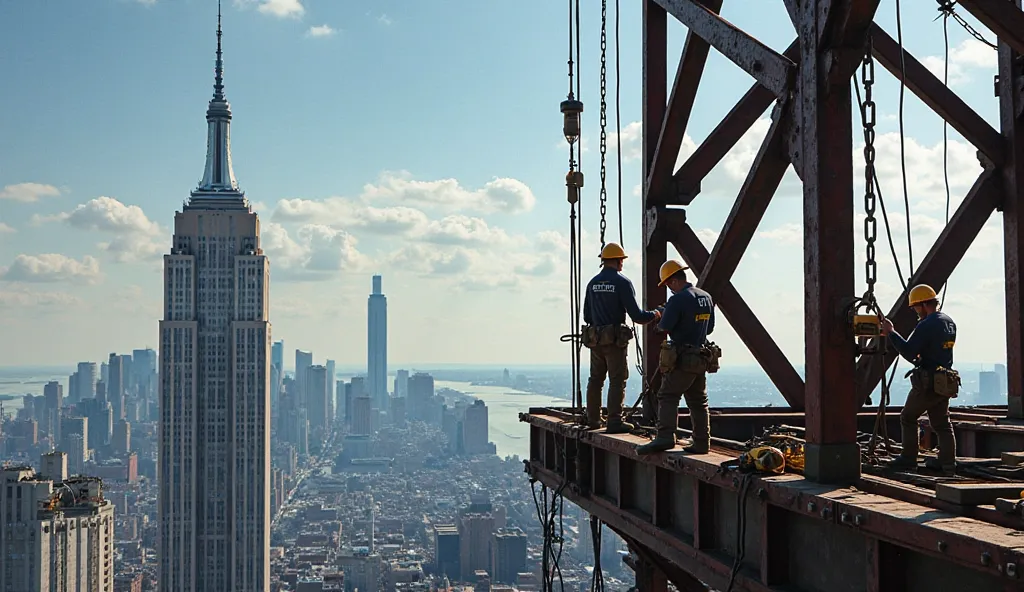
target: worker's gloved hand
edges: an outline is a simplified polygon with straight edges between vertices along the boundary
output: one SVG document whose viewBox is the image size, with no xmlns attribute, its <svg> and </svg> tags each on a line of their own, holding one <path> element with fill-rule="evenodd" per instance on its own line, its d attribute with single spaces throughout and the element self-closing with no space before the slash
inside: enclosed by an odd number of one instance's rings
<svg viewBox="0 0 1024 592">
<path fill-rule="evenodd" d="M 880 322 L 880 332 L 882 336 L 888 336 L 892 332 L 894 328 L 892 322 L 886 318 L 882 318 Z"/>
</svg>

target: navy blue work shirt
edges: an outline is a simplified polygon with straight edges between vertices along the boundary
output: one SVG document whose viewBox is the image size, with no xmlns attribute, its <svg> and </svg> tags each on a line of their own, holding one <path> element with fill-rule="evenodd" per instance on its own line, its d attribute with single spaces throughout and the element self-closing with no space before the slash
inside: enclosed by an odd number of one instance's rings
<svg viewBox="0 0 1024 592">
<path fill-rule="evenodd" d="M 605 266 L 588 284 L 586 289 L 583 310 L 585 324 L 593 326 L 618 325 L 624 324 L 627 312 L 635 323 L 646 323 L 654 320 L 654 313 L 641 310 L 637 303 L 634 287 L 628 278 L 613 268 Z"/>
<path fill-rule="evenodd" d="M 672 342 L 677 345 L 690 345 L 696 347 L 700 347 L 704 345 L 707 336 L 713 332 L 715 323 L 714 303 L 709 293 L 687 282 L 684 288 L 670 297 L 664 307 L 662 317 L 658 326 L 661 331 L 668 333 Z"/>
<path fill-rule="evenodd" d="M 940 366 L 952 370 L 953 358 L 953 349 L 956 338 L 956 326 L 954 321 L 947 315 L 939 310 L 928 315 L 918 323 L 908 339 L 904 339 L 899 333 L 894 330 L 889 334 L 889 342 L 893 345 L 894 349 L 906 359 L 917 366 L 929 370 L 934 370 Z"/>
</svg>

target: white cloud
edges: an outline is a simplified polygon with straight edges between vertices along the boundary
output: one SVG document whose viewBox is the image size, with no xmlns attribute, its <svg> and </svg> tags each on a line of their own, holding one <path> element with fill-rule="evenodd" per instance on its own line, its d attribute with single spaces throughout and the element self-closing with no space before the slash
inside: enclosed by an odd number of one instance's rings
<svg viewBox="0 0 1024 592">
<path fill-rule="evenodd" d="M 99 262 L 94 257 L 84 256 L 81 261 L 59 254 L 48 253 L 48 254 L 31 255 L 21 254 L 16 257 L 9 267 L 0 269 L 0 280 L 30 282 L 54 282 L 95 283 L 100 277 Z"/>
<path fill-rule="evenodd" d="M 385 14 L 381 14 L 376 20 L 381 24 L 387 26 L 393 24 L 393 20 Z"/>
<path fill-rule="evenodd" d="M 949 86 L 957 86 L 977 80 L 987 73 L 993 73 L 997 67 L 997 51 L 972 37 L 968 37 L 958 45 L 950 48 L 949 55 Z M 927 56 L 921 59 L 921 63 L 942 81 L 944 74 L 944 56 Z"/>
<path fill-rule="evenodd" d="M 16 308 L 31 308 L 66 307 L 81 304 L 81 299 L 69 293 L 46 290 L 36 290 L 25 287 L 14 286 L 10 289 L 0 291 L 0 309 L 10 310 Z"/>
<path fill-rule="evenodd" d="M 719 234 L 719 231 L 707 228 L 694 230 L 698 237 L 707 249 L 711 251 L 717 242 Z"/>
<path fill-rule="evenodd" d="M 301 16 L 306 12 L 300 0 L 262 0 L 258 7 L 259 12 L 282 18 L 296 18 Z"/>
<path fill-rule="evenodd" d="M 343 230 L 324 225 L 306 224 L 299 228 L 294 240 L 283 226 L 269 222 L 262 225 L 261 245 L 270 258 L 272 273 L 295 279 L 330 279 L 340 272 L 349 272 L 363 270 L 369 265 L 370 259 L 357 249 L 357 239 Z"/>
<path fill-rule="evenodd" d="M 273 220 L 316 222 L 335 226 L 358 227 L 374 233 L 390 234 L 397 233 L 413 233 L 428 225 L 428 217 L 420 210 L 404 206 L 396 206 L 379 208 L 340 197 L 332 197 L 322 200 L 310 200 L 297 198 L 280 200 L 273 214 Z"/>
<path fill-rule="evenodd" d="M 785 245 L 801 245 L 803 242 L 803 229 L 801 225 L 796 223 L 787 223 L 773 229 L 757 232 L 759 237 L 775 241 Z"/>
<path fill-rule="evenodd" d="M 314 38 L 331 36 L 335 34 L 336 30 L 326 24 L 318 26 L 312 26 L 306 33 L 308 37 L 312 37 Z"/>
<path fill-rule="evenodd" d="M 17 231 L 12 227 L 6 223 L 0 222 L 0 234 L 13 233 Z"/>
<path fill-rule="evenodd" d="M 111 240 L 99 243 L 99 247 L 121 262 L 136 262 L 158 257 L 166 250 L 169 239 L 159 225 L 149 219 L 139 206 L 125 204 L 112 197 L 101 196 L 78 206 L 72 211 L 46 217 L 32 217 L 35 223 L 56 220 L 62 221 L 75 228 L 106 233 L 112 236 Z"/>
<path fill-rule="evenodd" d="M 399 249 L 387 256 L 385 260 L 389 266 L 408 271 L 417 272 L 424 276 L 435 275 L 455 275 L 467 273 L 478 258 L 478 252 L 462 247 L 456 247 L 440 248 L 428 245 L 414 244 Z"/>
<path fill-rule="evenodd" d="M 37 201 L 40 197 L 55 197 L 61 194 L 60 190 L 53 185 L 34 183 L 30 182 L 10 185 L 5 186 L 0 192 L 0 199 L 6 199 L 28 203 Z"/>
<path fill-rule="evenodd" d="M 437 207 L 458 210 L 473 210 L 485 213 L 500 213 L 515 214 L 531 211 L 537 200 L 529 187 L 520 181 L 510 178 L 496 178 L 488 182 L 481 189 L 472 190 L 462 187 L 458 181 L 450 178 L 433 181 L 415 181 L 408 172 L 386 172 L 381 175 L 376 184 L 366 184 L 363 190 L 363 199 L 370 201 L 389 201 L 399 203 L 408 203 L 424 207 Z"/>
<path fill-rule="evenodd" d="M 459 215 L 450 215 L 439 221 L 430 222 L 423 233 L 422 239 L 428 242 L 443 244 L 459 244 L 492 245 L 503 244 L 509 242 L 509 236 L 502 229 L 490 227 L 484 219 Z"/>
</svg>

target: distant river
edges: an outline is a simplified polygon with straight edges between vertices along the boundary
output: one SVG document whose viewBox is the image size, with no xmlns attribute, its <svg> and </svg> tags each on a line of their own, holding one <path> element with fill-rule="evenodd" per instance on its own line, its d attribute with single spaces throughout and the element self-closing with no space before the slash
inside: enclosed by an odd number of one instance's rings
<svg viewBox="0 0 1024 592">
<path fill-rule="evenodd" d="M 488 408 L 489 440 L 495 444 L 499 456 L 519 455 L 520 458 L 529 458 L 529 425 L 519 421 L 518 415 L 532 407 L 559 406 L 566 406 L 569 401 L 521 391 L 506 387 L 490 386 L 475 386 L 468 382 L 442 381 L 435 381 L 435 388 L 449 388 L 483 400 Z"/>
</svg>

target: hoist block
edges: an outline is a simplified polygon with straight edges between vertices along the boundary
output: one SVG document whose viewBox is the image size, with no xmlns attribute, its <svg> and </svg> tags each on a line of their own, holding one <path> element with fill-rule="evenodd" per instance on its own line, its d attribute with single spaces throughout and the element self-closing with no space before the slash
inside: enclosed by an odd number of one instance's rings
<svg viewBox="0 0 1024 592">
<path fill-rule="evenodd" d="M 855 337 L 876 337 L 880 336 L 880 320 L 877 315 L 854 315 L 853 320 L 853 328 Z"/>
</svg>

